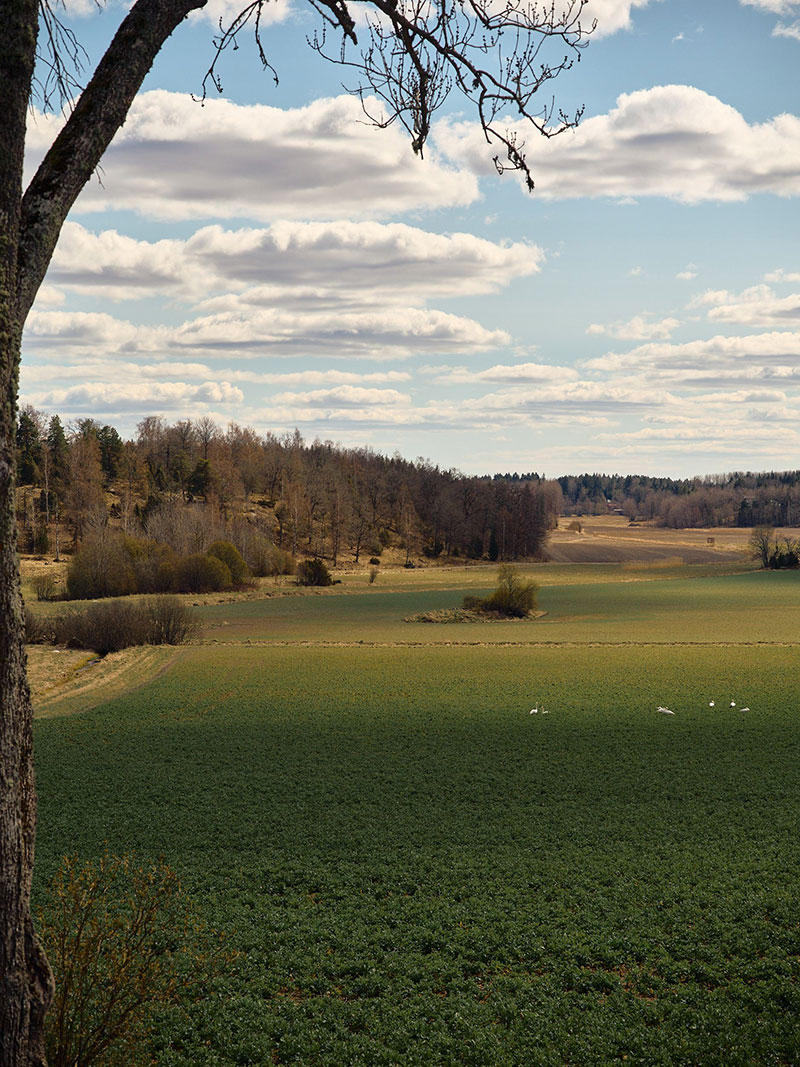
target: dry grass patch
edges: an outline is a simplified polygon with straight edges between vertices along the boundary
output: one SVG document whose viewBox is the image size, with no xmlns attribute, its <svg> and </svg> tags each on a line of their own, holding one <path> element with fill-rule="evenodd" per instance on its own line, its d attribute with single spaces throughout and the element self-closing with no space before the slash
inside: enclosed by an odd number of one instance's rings
<svg viewBox="0 0 800 1067">
<path fill-rule="evenodd" d="M 167 669 L 180 652 L 175 647 L 134 647 L 102 657 L 82 650 L 67 650 L 43 646 L 28 646 L 28 675 L 36 718 L 62 716 L 88 710 L 149 683 Z"/>
</svg>

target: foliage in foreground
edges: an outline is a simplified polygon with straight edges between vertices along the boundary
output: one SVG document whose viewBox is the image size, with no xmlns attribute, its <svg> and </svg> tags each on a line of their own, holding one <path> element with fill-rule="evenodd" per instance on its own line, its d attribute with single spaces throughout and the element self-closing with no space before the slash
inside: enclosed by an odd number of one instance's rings
<svg viewBox="0 0 800 1067">
<path fill-rule="evenodd" d="M 141 865 L 129 853 L 119 857 L 106 854 L 81 866 L 76 856 L 65 857 L 50 883 L 38 917 L 38 927 L 57 981 L 54 1000 L 46 1020 L 46 1048 L 49 1067 L 134 1067 L 152 1064 L 147 1025 L 158 1010 L 197 996 L 204 979 L 217 967 L 221 957 L 219 946 L 211 956 L 196 947 L 203 932 L 183 892 L 175 871 L 161 862 Z"/>
<path fill-rule="evenodd" d="M 536 599 L 539 587 L 534 580 L 523 580 L 514 566 L 505 563 L 500 566 L 498 573 L 498 585 L 488 598 L 482 598 L 472 595 L 464 596 L 463 607 L 466 611 L 478 612 L 512 618 L 524 618 L 536 609 Z"/>
<path fill-rule="evenodd" d="M 175 597 L 163 596 L 140 601 L 116 600 L 91 605 L 86 610 L 70 610 L 50 619 L 26 611 L 26 642 L 31 643 L 48 643 L 92 650 L 102 655 L 138 645 L 175 645 L 189 643 L 199 633 L 200 623 L 192 609 Z"/>
</svg>

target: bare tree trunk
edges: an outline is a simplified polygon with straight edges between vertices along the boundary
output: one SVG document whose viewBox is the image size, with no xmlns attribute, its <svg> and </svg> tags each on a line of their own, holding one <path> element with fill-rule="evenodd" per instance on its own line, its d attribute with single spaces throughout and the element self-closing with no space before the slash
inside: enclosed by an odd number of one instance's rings
<svg viewBox="0 0 800 1067">
<path fill-rule="evenodd" d="M 30 909 L 36 811 L 32 751 L 32 712 L 26 674 L 23 613 L 18 570 L 15 512 L 15 459 L 16 403 L 22 327 L 17 296 L 17 274 L 20 225 L 21 183 L 27 105 L 36 48 L 37 0 L 0 0 L 0 23 L 5 37 L 0 55 L 0 112 L 4 118 L 0 145 L 0 918 L 0 1067 L 33 1067 L 44 1062 L 43 1019 L 52 994 L 52 976 L 32 928 Z"/>
<path fill-rule="evenodd" d="M 32 711 L 26 673 L 23 612 L 18 567 L 14 498 L 15 450 L 18 381 L 23 323 L 43 278 L 68 211 L 124 119 L 146 73 L 164 41 L 191 9 L 202 6 L 206 0 L 136 0 L 66 125 L 45 158 L 23 198 L 22 179 L 26 124 L 36 52 L 38 25 L 38 0 L 0 0 L 0 25 L 4 34 L 0 55 L 0 261 L 0 1067 L 44 1067 L 43 1021 L 52 995 L 52 974 L 33 930 L 30 909 L 36 813 L 32 744 Z"/>
</svg>

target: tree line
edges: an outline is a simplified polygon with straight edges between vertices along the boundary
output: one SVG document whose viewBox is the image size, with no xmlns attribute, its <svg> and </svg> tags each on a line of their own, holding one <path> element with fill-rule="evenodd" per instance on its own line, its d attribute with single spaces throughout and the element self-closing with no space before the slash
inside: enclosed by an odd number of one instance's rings
<svg viewBox="0 0 800 1067">
<path fill-rule="evenodd" d="M 775 526 L 779 527 L 800 525 L 800 470 L 777 472 L 738 472 L 685 479 L 631 475 L 584 474 L 558 478 L 566 514 L 603 514 L 613 510 L 633 520 L 654 521 L 671 528 L 682 528 Z"/>
<path fill-rule="evenodd" d="M 264 554 L 266 541 L 287 555 L 326 558 L 336 566 L 345 557 L 357 562 L 378 557 L 388 545 L 402 550 L 406 565 L 421 557 L 504 560 L 537 557 L 563 506 L 560 486 L 535 474 L 515 479 L 467 476 L 454 469 L 444 470 L 425 459 L 409 461 L 398 454 L 387 456 L 368 448 L 344 448 L 327 441 L 306 442 L 299 432 L 263 435 L 231 422 L 224 431 L 209 417 L 168 422 L 157 415 L 140 420 L 135 437 L 124 439 L 115 428 L 85 417 L 66 429 L 58 415 L 46 416 L 29 406 L 20 410 L 17 433 L 17 508 L 21 549 L 29 551 L 52 551 L 55 534 L 77 545 L 111 524 L 126 535 L 168 544 L 178 553 L 205 551 L 207 540 L 230 539 L 244 555 Z"/>
</svg>

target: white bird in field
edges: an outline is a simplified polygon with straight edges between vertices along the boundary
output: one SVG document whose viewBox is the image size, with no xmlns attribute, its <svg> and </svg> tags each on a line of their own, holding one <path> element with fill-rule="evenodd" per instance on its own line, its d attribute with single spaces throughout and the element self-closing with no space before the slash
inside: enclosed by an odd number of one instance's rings
<svg viewBox="0 0 800 1067">
<path fill-rule="evenodd" d="M 537 714 L 539 709 L 537 708 L 539 707 L 535 707 L 530 710 L 529 714 Z"/>
<path fill-rule="evenodd" d="M 751 708 L 747 707 L 743 707 L 739 710 L 741 710 L 741 712 L 749 712 Z"/>
<path fill-rule="evenodd" d="M 539 710 L 541 710 L 541 714 L 549 714 L 549 711 L 543 707 Z"/>
<path fill-rule="evenodd" d="M 662 706 L 658 706 L 657 711 L 664 714 L 671 715 L 675 714 L 673 711 L 666 707 Z"/>
<path fill-rule="evenodd" d="M 730 703 L 730 707 L 732 708 L 736 706 L 736 702 L 735 701 L 731 701 Z"/>
<path fill-rule="evenodd" d="M 709 702 L 709 707 L 713 707 L 715 706 L 715 702 L 713 700 Z"/>
</svg>

